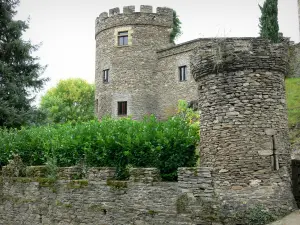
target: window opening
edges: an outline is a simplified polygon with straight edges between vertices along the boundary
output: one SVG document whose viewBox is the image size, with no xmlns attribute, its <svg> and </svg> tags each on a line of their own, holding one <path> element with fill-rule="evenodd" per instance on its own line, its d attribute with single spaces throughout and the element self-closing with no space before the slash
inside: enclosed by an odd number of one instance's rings
<svg viewBox="0 0 300 225">
<path fill-rule="evenodd" d="M 123 102 L 118 102 L 118 115 L 124 116 L 127 115 L 127 101 L 121 101 Z"/>
<path fill-rule="evenodd" d="M 100 100 L 96 99 L 96 113 L 98 113 L 99 109 L 98 110 L 99 105 L 99 101 Z"/>
<path fill-rule="evenodd" d="M 108 83 L 109 70 L 107 69 L 105 70 L 103 70 L 103 83 Z"/>
<path fill-rule="evenodd" d="M 272 148 L 273 152 L 273 153 L 271 157 L 272 157 L 272 166 L 273 170 L 279 170 L 279 164 L 278 155 L 276 153 L 276 147 L 275 138 L 276 137 L 272 136 L 272 142 L 273 150 Z"/>
<path fill-rule="evenodd" d="M 128 31 L 121 31 L 123 32 L 118 32 L 118 45 L 121 46 L 128 45 Z"/>
<path fill-rule="evenodd" d="M 186 76 L 187 72 L 186 74 L 187 70 L 187 66 L 182 66 L 180 67 L 179 68 L 179 81 L 186 81 Z"/>
</svg>

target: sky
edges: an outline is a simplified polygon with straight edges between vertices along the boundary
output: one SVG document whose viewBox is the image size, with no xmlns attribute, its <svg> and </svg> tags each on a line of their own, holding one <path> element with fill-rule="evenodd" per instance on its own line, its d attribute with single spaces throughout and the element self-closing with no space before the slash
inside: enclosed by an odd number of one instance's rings
<svg viewBox="0 0 300 225">
<path fill-rule="evenodd" d="M 40 58 L 40 63 L 48 67 L 42 76 L 51 78 L 42 91 L 38 93 L 36 103 L 38 104 L 40 97 L 50 88 L 55 86 L 60 79 L 77 78 L 82 78 L 86 80 L 90 83 L 94 83 L 95 65 L 95 19 L 102 12 L 108 12 L 109 9 L 118 7 L 122 10 L 123 6 L 135 5 L 138 12 L 140 5 L 152 5 L 154 9 L 157 7 L 169 7 L 175 9 L 182 23 L 182 31 L 183 33 L 176 43 L 180 43 L 194 39 L 204 37 L 255 37 L 259 35 L 259 18 L 261 14 L 258 4 L 263 4 L 264 0 L 187 0 L 183 1 L 175 0 L 128 0 L 126 1 L 114 0 L 21 0 L 16 19 L 26 20 L 30 19 L 30 27 L 24 35 L 24 40 L 29 40 L 34 44 L 42 44 L 39 50 L 33 54 Z M 279 12 L 279 21 L 280 31 L 287 37 L 291 37 L 291 41 L 299 42 L 299 29 L 297 0 L 279 0 L 278 6 Z"/>
</svg>

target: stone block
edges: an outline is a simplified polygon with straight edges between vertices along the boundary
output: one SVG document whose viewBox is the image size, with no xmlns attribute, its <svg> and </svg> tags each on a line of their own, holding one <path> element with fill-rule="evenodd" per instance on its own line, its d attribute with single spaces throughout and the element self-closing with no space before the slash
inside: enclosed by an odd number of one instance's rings
<svg viewBox="0 0 300 225">
<path fill-rule="evenodd" d="M 141 5 L 140 8 L 140 12 L 143 13 L 152 13 L 153 11 L 153 7 L 149 5 Z"/>
<path fill-rule="evenodd" d="M 262 151 L 258 151 L 258 154 L 262 156 L 269 156 L 273 155 L 273 151 L 271 150 L 260 150 Z"/>
<path fill-rule="evenodd" d="M 277 133 L 275 129 L 267 128 L 269 129 L 265 129 L 265 133 L 270 136 L 272 136 L 276 134 Z"/>
<path fill-rule="evenodd" d="M 135 6 L 124 6 L 123 9 L 123 13 L 126 14 L 131 14 L 135 12 Z"/>
<path fill-rule="evenodd" d="M 119 14 L 120 14 L 120 10 L 117 6 L 116 8 L 113 8 L 109 10 L 109 16 L 113 16 Z"/>
</svg>

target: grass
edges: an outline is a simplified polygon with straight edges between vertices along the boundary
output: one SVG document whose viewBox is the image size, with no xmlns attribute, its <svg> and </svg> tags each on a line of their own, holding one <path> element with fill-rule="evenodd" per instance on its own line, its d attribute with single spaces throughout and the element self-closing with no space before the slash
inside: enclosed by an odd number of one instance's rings
<svg viewBox="0 0 300 225">
<path fill-rule="evenodd" d="M 292 128 L 293 128 L 300 125 L 300 78 L 289 78 L 285 80 L 286 86 L 286 93 L 287 101 L 288 115 L 288 119 L 289 127 Z"/>
<path fill-rule="evenodd" d="M 290 141 L 293 147 L 300 146 L 300 78 L 289 78 L 285 80 L 286 86 L 286 95 L 287 101 L 288 117 L 288 121 L 290 129 L 289 133 L 290 137 Z"/>
</svg>

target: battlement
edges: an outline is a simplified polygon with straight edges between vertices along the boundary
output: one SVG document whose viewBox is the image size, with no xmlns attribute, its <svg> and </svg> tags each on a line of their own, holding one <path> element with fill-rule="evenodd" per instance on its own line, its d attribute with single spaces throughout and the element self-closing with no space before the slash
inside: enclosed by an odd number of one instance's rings
<svg viewBox="0 0 300 225">
<path fill-rule="evenodd" d="M 114 27 L 128 25 L 151 25 L 171 27 L 173 22 L 173 9 L 165 7 L 157 7 L 156 12 L 153 12 L 153 7 L 148 5 L 140 5 L 140 11 L 138 12 L 135 11 L 135 6 L 123 6 L 123 14 L 118 7 L 110 9 L 109 8 L 109 12 L 102 12 L 96 19 L 95 26 L 96 24 L 96 36 L 100 32 L 107 29 Z"/>
<path fill-rule="evenodd" d="M 255 70 L 260 70 L 277 71 L 285 74 L 288 66 L 288 60 L 287 51 L 289 43 L 285 42 L 278 44 L 272 44 L 268 40 L 260 38 L 252 38 L 243 40 L 227 38 L 222 39 L 216 39 L 204 44 L 203 46 L 199 47 L 194 50 L 194 56 L 191 61 L 194 77 L 196 81 L 203 76 L 214 73 L 231 72 L 238 71 L 244 68 Z"/>
</svg>

